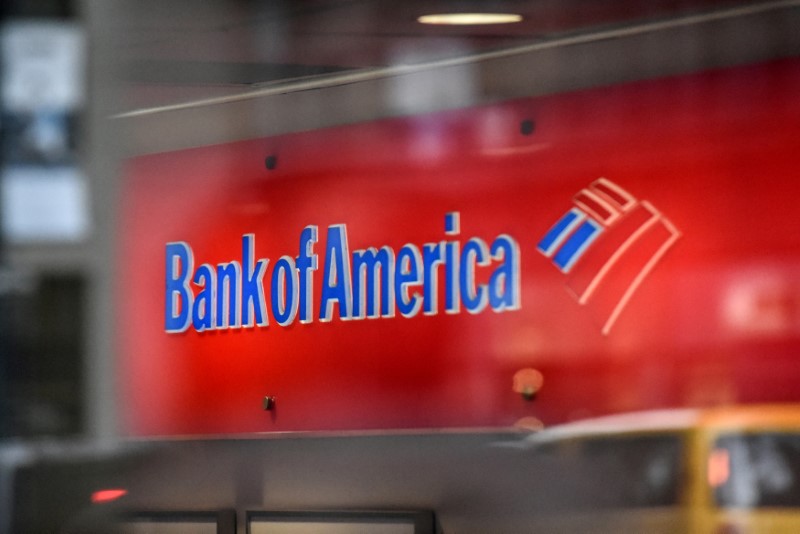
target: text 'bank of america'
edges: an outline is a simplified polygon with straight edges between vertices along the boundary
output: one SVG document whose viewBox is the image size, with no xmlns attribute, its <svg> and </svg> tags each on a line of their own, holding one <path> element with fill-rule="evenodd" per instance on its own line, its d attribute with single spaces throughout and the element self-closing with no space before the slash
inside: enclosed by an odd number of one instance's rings
<svg viewBox="0 0 800 534">
<path fill-rule="evenodd" d="M 373 247 L 349 252 L 346 224 L 328 226 L 323 262 L 322 283 L 316 316 L 320 322 L 332 321 L 335 307 L 341 320 L 402 316 L 434 315 L 439 313 L 439 285 L 444 284 L 444 312 L 454 314 L 462 312 L 479 313 L 488 307 L 497 312 L 520 309 L 520 250 L 517 241 L 509 235 L 500 234 L 489 244 L 480 237 L 472 237 L 463 243 L 455 238 L 460 235 L 460 216 L 457 211 L 445 215 L 445 235 L 452 239 L 421 245 L 405 244 L 397 252 L 391 246 Z M 270 258 L 255 258 L 255 235 L 243 234 L 241 262 L 235 260 L 215 265 L 204 263 L 195 269 L 192 249 L 186 242 L 171 242 L 166 245 L 166 281 L 165 330 L 170 333 L 184 332 L 191 327 L 197 331 L 220 329 L 264 327 L 269 325 L 267 304 L 278 325 L 287 326 L 294 322 L 307 323 L 314 321 L 314 271 L 318 270 L 318 256 L 314 250 L 318 237 L 318 227 L 310 224 L 301 231 L 297 257 L 283 255 L 275 262 L 268 277 Z M 477 281 L 476 270 L 485 267 L 489 275 L 484 284 Z M 265 291 L 265 279 L 269 280 L 269 300 Z"/>
</svg>

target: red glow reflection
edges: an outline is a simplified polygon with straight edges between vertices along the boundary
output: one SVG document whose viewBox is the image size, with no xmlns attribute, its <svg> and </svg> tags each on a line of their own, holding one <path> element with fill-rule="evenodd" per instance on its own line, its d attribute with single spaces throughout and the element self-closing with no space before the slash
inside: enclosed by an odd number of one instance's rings
<svg viewBox="0 0 800 534">
<path fill-rule="evenodd" d="M 708 464 L 708 482 L 711 487 L 718 487 L 724 485 L 728 480 L 730 476 L 730 456 L 728 451 L 724 449 L 714 449 L 709 457 Z"/>
<path fill-rule="evenodd" d="M 104 489 L 92 493 L 91 498 L 91 502 L 96 504 L 103 503 L 114 501 L 122 497 L 128 493 L 126 489 Z"/>
</svg>

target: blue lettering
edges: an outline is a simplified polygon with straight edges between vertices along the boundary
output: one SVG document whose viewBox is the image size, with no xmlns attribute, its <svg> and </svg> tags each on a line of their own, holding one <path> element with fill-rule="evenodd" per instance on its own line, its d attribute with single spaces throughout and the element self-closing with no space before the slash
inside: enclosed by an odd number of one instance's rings
<svg viewBox="0 0 800 534">
<path fill-rule="evenodd" d="M 401 314 L 405 317 L 414 317 L 419 311 L 422 304 L 421 298 L 419 294 L 410 294 L 409 289 L 420 285 L 422 281 L 420 279 L 420 273 L 423 269 L 423 262 L 419 249 L 415 246 L 411 244 L 406 244 L 400 250 L 397 255 L 397 262 L 395 276 L 395 294 L 398 308 Z"/>
<path fill-rule="evenodd" d="M 271 293 L 272 311 L 277 323 L 282 326 L 286 326 L 292 323 L 297 315 L 298 307 L 298 272 L 295 265 L 294 259 L 288 256 L 282 256 L 275 264 L 271 285 Z"/>
<path fill-rule="evenodd" d="M 438 266 L 443 263 L 442 256 L 442 251 L 443 243 L 428 243 L 423 246 L 423 282 L 424 304 L 424 315 L 432 315 L 438 313 Z"/>
<path fill-rule="evenodd" d="M 490 264 L 489 250 L 487 245 L 481 238 L 472 238 L 464 245 L 461 257 L 461 267 L 460 286 L 461 298 L 468 312 L 474 314 L 481 312 L 488 303 L 488 291 L 485 284 L 476 285 L 475 280 L 475 265 L 486 266 Z"/>
<path fill-rule="evenodd" d="M 217 286 L 216 327 L 220 328 L 237 327 L 241 326 L 238 320 L 238 297 L 239 293 L 238 288 L 238 282 L 241 278 L 241 268 L 239 262 L 234 261 L 217 265 Z"/>
<path fill-rule="evenodd" d="M 455 241 L 445 243 L 445 307 L 446 313 L 451 314 L 459 313 L 460 309 L 459 286 L 459 243 Z M 445 221 L 445 233 L 450 236 L 457 236 L 460 232 L 460 215 L 457 211 L 446 214 Z"/>
<path fill-rule="evenodd" d="M 510 236 L 503 234 L 496 238 L 491 247 L 491 259 L 503 261 L 492 274 L 489 281 L 489 299 L 492 309 L 497 312 L 508 310 L 515 310 L 520 308 L 520 263 L 519 244 Z"/>
<path fill-rule="evenodd" d="M 166 292 L 165 315 L 165 331 L 172 333 L 183 332 L 188 329 L 191 322 L 190 314 L 193 300 L 193 295 L 189 283 L 189 277 L 193 269 L 193 253 L 189 245 L 183 242 L 175 242 L 166 244 Z"/>
<path fill-rule="evenodd" d="M 254 246 L 255 238 L 253 234 L 247 234 L 242 237 L 242 263 L 244 270 L 242 277 L 241 306 L 241 322 L 244 327 L 253 327 L 254 323 L 260 326 L 267 326 L 269 322 L 267 312 L 263 284 L 263 277 L 267 268 L 269 260 L 263 259 L 254 262 Z M 251 319 L 251 311 L 253 311 L 253 318 Z"/>
<path fill-rule="evenodd" d="M 471 314 L 481 313 L 488 305 L 496 312 L 520 309 L 520 246 L 510 235 L 500 234 L 490 245 L 478 236 L 461 243 L 460 213 L 450 212 L 445 215 L 444 232 L 450 239 L 421 245 L 405 244 L 396 255 L 391 246 L 371 247 L 349 253 L 347 229 L 344 224 L 330 225 L 327 231 L 319 313 L 319 321 L 331 322 L 336 306 L 341 320 L 386 317 L 394 317 L 397 309 L 403 317 L 414 317 L 421 311 L 428 315 L 437 314 L 440 289 L 444 296 L 446 314 L 461 313 L 462 306 Z M 185 242 L 171 242 L 166 245 L 166 261 L 165 328 L 168 333 L 184 332 L 191 326 L 197 331 L 269 325 L 271 314 L 281 327 L 291 325 L 297 318 L 302 323 L 313 322 L 314 292 L 314 274 L 318 268 L 318 255 L 313 251 L 318 241 L 318 226 L 308 225 L 300 233 L 298 256 L 281 256 L 276 263 L 270 279 L 270 311 L 265 296 L 264 279 L 271 260 L 255 258 L 255 234 L 242 234 L 241 261 L 200 265 L 195 272 L 193 251 Z M 481 276 L 475 276 L 478 268 L 494 268 Z M 444 265 L 444 279 L 440 282 L 440 265 Z"/>
<path fill-rule="evenodd" d="M 300 244 L 299 253 L 296 264 L 297 265 L 299 282 L 299 314 L 301 323 L 308 323 L 313 321 L 312 312 L 313 286 L 313 271 L 317 270 L 318 266 L 317 255 L 313 253 L 313 246 L 318 240 L 318 226 L 310 225 L 303 230 L 300 237 Z"/>
<path fill-rule="evenodd" d="M 323 283 L 320 308 L 320 321 L 326 322 L 332 320 L 333 305 L 338 303 L 340 317 L 344 320 L 351 319 L 350 313 L 352 300 L 350 265 L 346 228 L 343 224 L 330 226 L 327 233 L 326 250 L 323 278 Z"/>
<path fill-rule="evenodd" d="M 366 317 L 375 318 L 380 316 L 389 317 L 394 316 L 394 292 L 391 285 L 394 278 L 394 252 L 390 247 L 384 246 L 379 250 L 372 248 L 365 250 L 358 250 L 353 253 L 353 318 L 364 318 L 364 310 L 366 306 Z M 380 313 L 377 312 L 379 295 L 380 297 Z M 380 279 L 376 272 L 380 270 Z"/>
<path fill-rule="evenodd" d="M 216 273 L 213 267 L 207 264 L 203 264 L 197 269 L 192 282 L 203 288 L 198 294 L 194 302 L 192 313 L 192 326 L 199 332 L 214 328 L 214 304 L 217 298 L 216 291 Z"/>
</svg>

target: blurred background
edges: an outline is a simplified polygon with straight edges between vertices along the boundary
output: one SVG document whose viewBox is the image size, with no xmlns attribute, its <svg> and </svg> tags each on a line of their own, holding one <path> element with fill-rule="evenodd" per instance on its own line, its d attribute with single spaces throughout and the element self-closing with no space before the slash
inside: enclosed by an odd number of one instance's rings
<svg viewBox="0 0 800 534">
<path fill-rule="evenodd" d="M 87 432 L 85 404 L 87 336 L 86 318 L 89 266 L 87 250 L 91 230 L 90 199 L 85 167 L 79 150 L 87 93 L 87 35 L 74 1 L 20 2 L 4 2 L 1 11 L 2 81 L 0 127 L 2 150 L 0 154 L 0 220 L 2 224 L 2 265 L 0 269 L 0 355 L 0 386 L 1 390 L 0 433 L 5 440 L 11 437 L 77 436 Z"/>
<path fill-rule="evenodd" d="M 275 1 L 239 0 L 191 2 L 59 0 L 8 0 L 2 5 L 1 197 L 0 314 L 0 437 L 89 436 L 100 439 L 118 435 L 114 346 L 114 272 L 120 241 L 115 231 L 124 199 L 120 198 L 120 161 L 127 156 L 320 128 L 391 116 L 405 116 L 681 73 L 792 56 L 796 52 L 791 21 L 793 2 L 741 2 L 722 0 L 564 2 L 509 0 L 490 2 L 415 0 L 411 2 L 323 0 Z M 431 25 L 418 23 L 419 15 L 450 11 L 506 12 L 520 16 L 519 22 L 499 25 Z M 617 44 L 622 36 L 642 34 L 633 49 Z M 670 38 L 646 37 L 665 29 Z M 356 84 L 379 80 L 365 91 Z M 525 56 L 537 58 L 525 69 Z M 257 100 L 278 104 L 259 107 Z"/>
<path fill-rule="evenodd" d="M 119 230 L 129 214 L 126 194 L 141 194 L 121 171 L 127 158 L 489 105 L 516 100 L 792 59 L 800 54 L 798 1 L 658 0 L 6 0 L 0 5 L 0 532 L 57 532 L 83 512 L 90 500 L 128 496 L 133 506 L 160 512 L 234 509 L 240 533 L 246 509 L 379 505 L 434 510 L 456 528 L 479 530 L 528 524 L 529 481 L 519 472 L 519 453 L 537 447 L 491 433 L 432 437 L 338 437 L 305 440 L 206 441 L 203 436 L 158 449 L 129 473 L 128 459 L 140 456 L 142 445 L 165 444 L 147 433 L 132 453 L 128 437 L 138 435 L 121 391 L 133 384 L 120 365 L 122 352 L 139 349 L 122 322 L 139 311 L 121 300 L 131 271 L 120 268 L 126 242 Z M 666 399 L 682 386 L 682 407 L 732 404 L 742 400 L 800 401 L 795 358 L 800 338 L 796 250 L 791 234 L 777 244 L 763 285 L 758 272 L 757 242 L 728 271 L 706 262 L 705 248 L 694 258 L 701 267 L 676 283 L 693 294 L 663 314 L 676 316 L 683 330 L 664 328 L 654 338 L 646 329 L 581 345 L 588 337 L 572 336 L 556 320 L 545 325 L 555 374 L 564 354 L 577 358 L 610 357 L 605 368 L 583 368 L 584 379 L 564 389 L 581 409 L 570 411 L 570 419 L 593 414 L 595 397 L 571 395 L 600 376 L 608 383 L 608 406 L 631 407 L 655 390 Z M 458 11 L 513 13 L 520 19 L 508 25 L 442 25 L 420 23 L 419 15 Z M 676 466 L 690 458 L 669 440 L 636 455 L 647 460 L 630 472 L 641 478 L 664 465 Z M 447 152 L 434 121 L 415 123 L 414 156 L 425 163 Z M 657 349 L 641 357 L 655 361 L 648 375 L 623 360 L 641 347 L 686 349 L 673 364 L 659 360 Z M 503 392 L 531 429 L 542 428 L 547 410 L 520 401 L 503 374 Z M 555 480 L 575 464 L 575 448 L 568 447 L 538 467 Z M 709 287 L 728 299 L 711 316 L 696 306 Z M 652 501 L 687 499 L 678 494 L 681 482 L 662 476 L 664 488 Z M 534 336 L 509 341 L 504 347 L 527 356 L 541 340 Z M 488 146 L 493 162 L 519 154 L 518 147 Z M 486 121 L 484 139 L 501 139 L 506 123 Z M 663 370 L 687 365 L 692 353 L 706 358 L 691 374 Z M 536 125 L 514 118 L 507 123 L 528 140 Z M 408 470 L 408 479 L 388 485 L 370 478 L 373 469 L 384 479 Z M 350 484 L 350 499 L 330 500 L 327 490 Z M 675 317 L 640 315 L 655 331 Z M 614 477 L 616 444 L 600 447 Z M 697 109 L 690 89 L 669 101 Z M 773 71 L 756 78 L 756 89 L 772 90 Z M 749 214 L 743 186 L 730 204 Z M 786 62 L 774 72 L 795 80 L 797 68 Z M 606 487 L 584 486 L 587 501 L 605 493 Z M 739 161 L 709 140 L 708 153 Z M 311 463 L 303 477 L 285 466 Z M 636 394 L 627 395 L 616 386 L 637 384 Z M 730 457 L 718 452 L 715 461 L 730 468 Z M 271 493 L 267 479 L 289 490 Z M 792 213 L 793 206 L 781 204 L 780 213 Z M 462 473 L 464 464 L 484 468 Z"/>
</svg>

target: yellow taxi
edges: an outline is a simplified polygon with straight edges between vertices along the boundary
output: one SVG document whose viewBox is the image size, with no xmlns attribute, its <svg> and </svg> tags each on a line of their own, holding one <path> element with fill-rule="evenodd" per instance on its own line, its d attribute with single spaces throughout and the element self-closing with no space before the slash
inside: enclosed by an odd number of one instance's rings
<svg viewBox="0 0 800 534">
<path fill-rule="evenodd" d="M 747 534 L 765 533 L 778 534 L 800 533 L 800 405 L 787 404 L 653 411 L 609 416 L 556 426 L 533 435 L 527 439 L 528 452 L 537 476 L 530 489 L 532 532 L 607 532 Z"/>
</svg>

